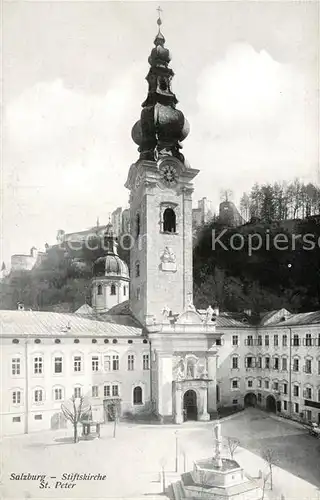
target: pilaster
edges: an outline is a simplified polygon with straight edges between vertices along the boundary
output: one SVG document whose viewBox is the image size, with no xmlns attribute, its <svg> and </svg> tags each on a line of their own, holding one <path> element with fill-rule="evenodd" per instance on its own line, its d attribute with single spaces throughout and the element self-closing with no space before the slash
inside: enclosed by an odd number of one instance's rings
<svg viewBox="0 0 320 500">
<path fill-rule="evenodd" d="M 217 381 L 217 351 L 209 350 L 207 355 L 208 363 L 208 376 L 209 380 L 208 387 L 208 410 L 211 414 L 217 411 L 216 389 Z"/>
</svg>

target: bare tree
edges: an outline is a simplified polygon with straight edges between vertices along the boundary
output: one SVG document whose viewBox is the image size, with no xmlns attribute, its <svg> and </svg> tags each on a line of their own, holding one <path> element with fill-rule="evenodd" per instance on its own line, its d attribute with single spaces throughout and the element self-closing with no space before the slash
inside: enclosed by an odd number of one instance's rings
<svg viewBox="0 0 320 500">
<path fill-rule="evenodd" d="M 266 474 L 263 474 L 262 472 L 262 496 L 261 500 L 264 500 L 265 494 L 266 484 L 270 476 L 270 473 Z"/>
<path fill-rule="evenodd" d="M 226 445 L 230 455 L 230 456 L 233 461 L 235 451 L 238 447 L 240 445 L 240 441 L 236 438 L 231 437 L 227 437 L 227 441 Z"/>
<path fill-rule="evenodd" d="M 231 197 L 232 199 L 233 194 L 232 190 L 228 189 L 224 189 L 220 191 L 220 195 L 221 201 L 226 202 L 230 201 Z"/>
<path fill-rule="evenodd" d="M 61 408 L 62 412 L 66 419 L 72 423 L 74 431 L 74 443 L 78 442 L 78 423 L 88 418 L 90 414 L 91 410 L 91 405 L 87 403 L 83 396 L 77 398 L 73 395 L 66 403 L 62 403 Z"/>
<path fill-rule="evenodd" d="M 269 449 L 264 450 L 262 454 L 262 458 L 266 461 L 269 469 L 270 484 L 270 488 L 272 491 L 273 487 L 273 468 L 276 464 L 278 460 L 277 459 L 275 451 L 273 449 L 267 448 Z"/>
</svg>

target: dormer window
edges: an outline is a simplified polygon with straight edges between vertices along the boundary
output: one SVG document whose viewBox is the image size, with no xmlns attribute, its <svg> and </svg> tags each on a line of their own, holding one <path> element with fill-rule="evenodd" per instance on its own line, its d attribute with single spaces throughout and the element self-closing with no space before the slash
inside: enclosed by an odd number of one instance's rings
<svg viewBox="0 0 320 500">
<path fill-rule="evenodd" d="M 175 233 L 176 231 L 176 216 L 175 211 L 171 208 L 166 208 L 163 215 L 163 231 L 166 232 Z"/>
</svg>

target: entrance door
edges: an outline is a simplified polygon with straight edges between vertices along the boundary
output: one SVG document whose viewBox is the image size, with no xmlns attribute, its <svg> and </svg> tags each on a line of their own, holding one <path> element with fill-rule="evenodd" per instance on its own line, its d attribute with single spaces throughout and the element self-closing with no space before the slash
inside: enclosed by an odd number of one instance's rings
<svg viewBox="0 0 320 500">
<path fill-rule="evenodd" d="M 270 395 L 266 397 L 266 410 L 271 412 L 276 413 L 276 402 L 274 396 Z"/>
<path fill-rule="evenodd" d="M 255 407 L 257 403 L 257 398 L 255 394 L 253 393 L 247 393 L 244 398 L 244 403 L 245 407 Z"/>
<path fill-rule="evenodd" d="M 189 390 L 184 394 L 183 403 L 184 412 L 186 419 L 187 420 L 197 420 L 197 396 L 195 391 L 193 390 Z"/>
</svg>

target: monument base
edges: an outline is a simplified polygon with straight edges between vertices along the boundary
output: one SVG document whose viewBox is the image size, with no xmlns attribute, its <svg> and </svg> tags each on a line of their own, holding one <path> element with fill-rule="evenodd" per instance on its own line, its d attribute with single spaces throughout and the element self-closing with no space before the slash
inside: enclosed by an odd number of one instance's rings
<svg viewBox="0 0 320 500">
<path fill-rule="evenodd" d="M 216 459 L 210 458 L 208 459 L 196 461 L 192 471 L 182 474 L 180 481 L 172 484 L 170 490 L 172 494 L 173 500 L 185 500 L 183 499 L 201 500 L 205 499 L 210 500 L 244 500 L 258 500 L 267 499 L 266 495 L 263 495 L 261 480 L 249 478 L 240 466 L 236 461 L 224 458 L 219 462 L 222 466 L 218 467 Z"/>
</svg>

